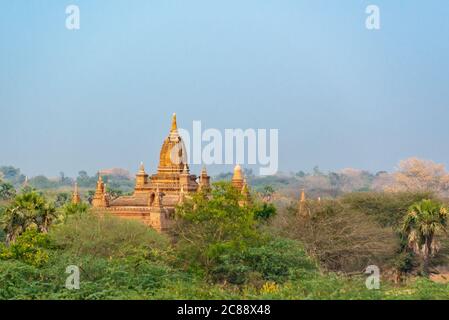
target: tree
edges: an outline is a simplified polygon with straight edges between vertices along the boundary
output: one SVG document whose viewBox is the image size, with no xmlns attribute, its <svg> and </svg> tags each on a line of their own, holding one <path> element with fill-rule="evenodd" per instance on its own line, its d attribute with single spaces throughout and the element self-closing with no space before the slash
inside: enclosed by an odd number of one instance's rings
<svg viewBox="0 0 449 320">
<path fill-rule="evenodd" d="M 313 171 L 313 175 L 318 176 L 323 175 L 323 174 L 320 170 L 318 165 L 316 165 L 315 167 L 314 165 Z"/>
<path fill-rule="evenodd" d="M 438 202 L 431 200 L 423 200 L 411 206 L 408 213 L 405 218 L 402 225 L 402 232 L 407 236 L 409 245 L 413 249 L 416 254 L 422 258 L 422 270 L 423 274 L 428 274 L 430 259 L 438 250 L 438 243 L 435 237 L 438 232 L 446 231 L 448 212 L 446 208 Z"/>
<path fill-rule="evenodd" d="M 41 175 L 31 178 L 30 181 L 30 185 L 38 189 L 47 189 L 56 188 L 58 183 L 54 181 L 49 180 L 48 178 L 42 175 Z"/>
<path fill-rule="evenodd" d="M 445 194 L 449 189 L 449 174 L 447 173 L 443 164 L 438 164 L 432 161 L 415 158 L 410 158 L 405 160 L 400 161 L 398 171 L 393 174 L 393 179 L 392 183 L 386 186 L 386 190 L 391 191 L 432 191 L 441 194 Z"/>
<path fill-rule="evenodd" d="M 296 176 L 302 178 L 306 176 L 306 173 L 303 171 L 301 170 L 295 174 Z"/>
<path fill-rule="evenodd" d="M 258 237 L 256 230 L 256 222 L 253 208 L 248 206 L 241 206 L 240 203 L 243 199 L 241 193 L 229 183 L 223 182 L 218 182 L 213 184 L 209 193 L 200 192 L 194 195 L 192 199 L 186 199 L 185 203 L 178 207 L 176 211 L 178 222 L 173 231 L 179 238 L 177 245 L 183 259 L 195 268 L 203 269 L 209 276 L 218 277 L 226 273 L 223 269 L 225 259 L 233 257 L 247 249 Z"/>
<path fill-rule="evenodd" d="M 92 177 L 89 176 L 86 171 L 83 170 L 78 173 L 78 177 L 76 179 L 77 182 L 80 187 L 84 187 L 88 188 L 95 187 L 97 179 L 98 179 L 98 175 L 96 175 Z"/>
<path fill-rule="evenodd" d="M 4 182 L 0 180 L 0 200 L 9 200 L 13 198 L 16 195 L 16 191 L 12 184 L 5 182 Z"/>
<path fill-rule="evenodd" d="M 61 192 L 56 195 L 55 206 L 58 208 L 62 207 L 67 204 L 70 200 L 71 195 L 69 193 L 65 192 Z"/>
<path fill-rule="evenodd" d="M 277 211 L 275 206 L 271 203 L 264 203 L 261 205 L 257 205 L 255 208 L 255 212 L 254 214 L 256 219 L 263 220 L 268 220 L 274 216 L 275 216 Z"/>
<path fill-rule="evenodd" d="M 89 209 L 89 207 L 87 204 L 83 203 L 76 204 L 72 203 L 68 203 L 63 207 L 64 221 L 66 221 L 68 217 L 72 216 L 81 215 L 87 213 Z"/>
<path fill-rule="evenodd" d="M 352 208 L 341 200 L 324 199 L 319 201 L 307 200 L 307 209 L 309 214 L 304 216 L 298 215 L 298 206 L 296 200 L 288 207 L 281 208 L 279 214 L 275 216 L 270 225 L 274 232 L 278 232 L 282 236 L 298 240 L 303 243 L 309 254 L 317 260 L 322 268 L 328 271 L 343 272 L 351 273 L 360 271 L 372 264 L 383 267 L 398 249 L 396 238 L 392 229 L 381 227 L 373 216 L 367 215 L 363 206 Z"/>
<path fill-rule="evenodd" d="M 21 175 L 20 169 L 12 167 L 13 166 L 4 166 L 0 167 L 0 172 L 1 172 L 4 179 L 9 182 L 16 186 L 20 185 L 21 184 L 25 181 L 25 177 L 22 173 Z"/>
<path fill-rule="evenodd" d="M 65 173 L 61 171 L 59 174 L 59 184 L 62 185 L 72 185 L 73 183 L 73 179 L 70 178 L 65 176 Z"/>
<path fill-rule="evenodd" d="M 273 195 L 275 191 L 273 187 L 270 185 L 265 185 L 263 188 L 262 193 L 262 197 L 264 202 L 271 202 L 272 198 Z"/>
<path fill-rule="evenodd" d="M 16 196 L 11 205 L 7 207 L 1 219 L 0 224 L 6 232 L 6 243 L 14 242 L 16 238 L 32 226 L 34 226 L 41 232 L 46 233 L 52 221 L 56 216 L 54 206 L 48 203 L 45 198 L 33 191 Z"/>
</svg>

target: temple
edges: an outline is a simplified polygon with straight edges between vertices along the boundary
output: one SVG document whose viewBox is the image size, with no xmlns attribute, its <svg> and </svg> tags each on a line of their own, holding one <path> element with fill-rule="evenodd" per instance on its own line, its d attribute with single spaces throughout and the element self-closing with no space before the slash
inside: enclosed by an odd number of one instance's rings
<svg viewBox="0 0 449 320">
<path fill-rule="evenodd" d="M 112 200 L 107 193 L 107 189 L 100 174 L 97 182 L 95 194 L 92 200 L 92 205 L 96 210 L 110 213 L 123 218 L 136 219 L 142 220 L 146 224 L 159 231 L 165 231 L 169 229 L 172 223 L 176 206 L 194 193 L 210 187 L 210 179 L 204 166 L 199 177 L 191 173 L 188 165 L 186 149 L 177 127 L 176 114 L 173 114 L 170 132 L 168 136 L 164 141 L 161 148 L 157 172 L 151 176 L 147 174 L 142 162 L 137 173 L 134 193 L 130 196 L 122 196 Z M 240 166 L 236 165 L 232 184 L 245 195 L 245 199 L 249 199 L 249 191 Z M 79 196 L 77 188 L 74 197 L 78 202 Z"/>
</svg>

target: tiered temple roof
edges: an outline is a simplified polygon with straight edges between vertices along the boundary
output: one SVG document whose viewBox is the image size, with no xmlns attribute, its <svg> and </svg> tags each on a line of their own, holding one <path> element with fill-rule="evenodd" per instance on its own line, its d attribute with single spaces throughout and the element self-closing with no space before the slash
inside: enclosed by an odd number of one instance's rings
<svg viewBox="0 0 449 320">
<path fill-rule="evenodd" d="M 139 219 L 159 231 L 163 231 L 170 228 L 175 207 L 180 204 L 191 194 L 210 187 L 210 177 L 207 173 L 206 168 L 202 169 L 199 177 L 191 173 L 187 161 L 187 152 L 183 141 L 178 131 L 176 114 L 173 114 L 170 131 L 161 148 L 157 172 L 151 175 L 147 174 L 143 163 L 140 164 L 136 177 L 135 189 L 132 196 L 122 196 L 115 199 L 110 199 L 106 191 L 105 185 L 100 174 L 98 180 L 95 194 L 93 198 L 92 205 L 96 210 L 108 212 L 119 217 L 134 219 Z M 250 193 L 240 165 L 237 165 L 234 170 L 234 175 L 232 179 L 232 185 L 244 195 L 243 203 L 250 201 Z"/>
<path fill-rule="evenodd" d="M 158 167 L 156 173 L 150 176 L 146 173 L 145 168 L 143 163 L 140 164 L 139 169 L 136 175 L 136 183 L 133 195 L 129 196 L 122 196 L 112 200 L 109 199 L 106 193 L 104 185 L 100 175 L 97 184 L 97 189 L 92 203 L 94 207 L 124 218 L 141 219 L 146 223 L 158 230 L 164 230 L 170 228 L 170 218 L 173 214 L 176 206 L 190 193 L 198 192 L 200 185 L 209 185 L 210 178 L 205 170 L 202 171 L 199 181 L 196 175 L 190 174 L 190 170 L 187 162 L 187 152 L 183 141 L 178 131 L 176 114 L 173 114 L 170 131 L 161 148 Z"/>
</svg>

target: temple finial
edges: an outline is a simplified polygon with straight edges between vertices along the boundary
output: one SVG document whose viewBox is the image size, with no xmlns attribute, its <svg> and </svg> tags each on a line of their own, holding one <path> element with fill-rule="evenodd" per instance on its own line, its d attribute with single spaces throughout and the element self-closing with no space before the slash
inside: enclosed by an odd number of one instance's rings
<svg viewBox="0 0 449 320">
<path fill-rule="evenodd" d="M 143 173 L 144 174 L 145 173 L 145 169 L 144 164 L 143 162 L 140 162 L 139 171 L 139 173 Z"/>
<path fill-rule="evenodd" d="M 74 191 L 72 195 L 72 204 L 80 204 L 81 202 L 81 200 L 78 189 L 78 185 L 76 181 L 74 187 Z"/>
<path fill-rule="evenodd" d="M 243 175 L 241 166 L 238 164 L 237 164 L 234 169 L 234 173 L 231 181 L 233 186 L 240 190 L 242 189 L 244 182 L 244 175 Z"/>
<path fill-rule="evenodd" d="M 173 131 L 177 130 L 177 126 L 176 113 L 173 113 L 172 119 L 171 130 L 172 131 Z"/>
<path fill-rule="evenodd" d="M 243 176 L 241 166 L 238 164 L 237 164 L 234 169 L 234 175 L 233 177 L 234 179 L 243 180 Z"/>
<path fill-rule="evenodd" d="M 300 200 L 301 202 L 305 202 L 306 198 L 305 197 L 305 191 L 304 187 L 301 191 Z"/>
</svg>

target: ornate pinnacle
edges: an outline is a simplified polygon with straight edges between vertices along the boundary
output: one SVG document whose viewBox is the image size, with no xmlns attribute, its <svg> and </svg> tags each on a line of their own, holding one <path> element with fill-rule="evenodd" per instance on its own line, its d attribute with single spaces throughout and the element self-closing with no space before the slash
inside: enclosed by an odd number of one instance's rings
<svg viewBox="0 0 449 320">
<path fill-rule="evenodd" d="M 176 113 L 173 113 L 172 119 L 171 130 L 172 131 L 176 131 L 177 129 Z"/>
</svg>

